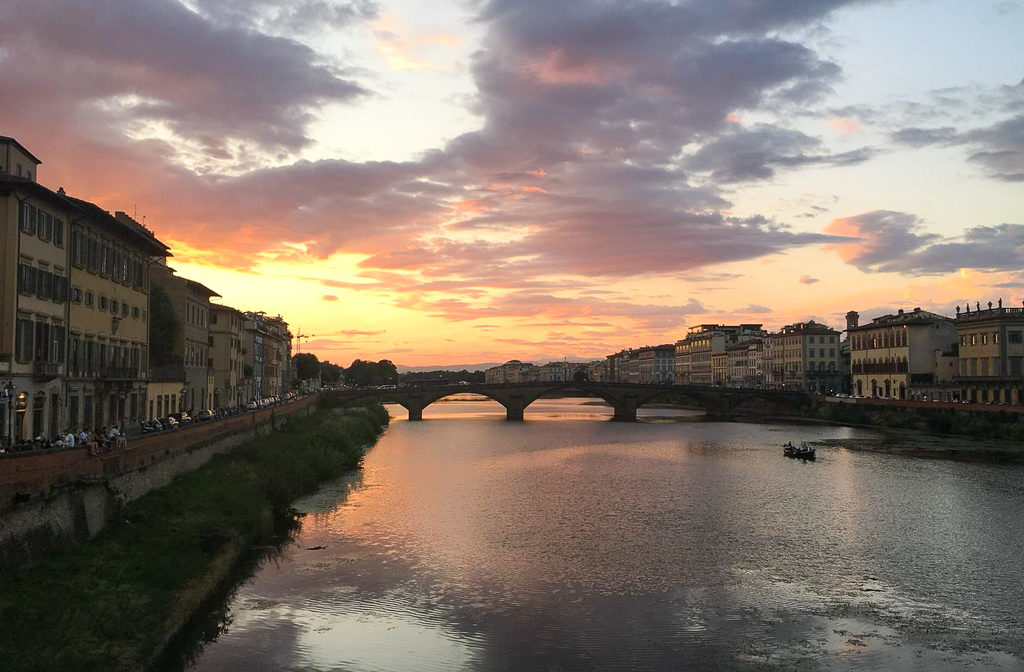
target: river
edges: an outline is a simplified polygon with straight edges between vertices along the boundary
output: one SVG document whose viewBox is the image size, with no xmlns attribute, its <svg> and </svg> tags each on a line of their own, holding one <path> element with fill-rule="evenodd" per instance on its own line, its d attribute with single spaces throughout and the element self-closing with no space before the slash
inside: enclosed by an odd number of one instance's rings
<svg viewBox="0 0 1024 672">
<path fill-rule="evenodd" d="M 528 408 L 525 423 L 504 422 L 504 409 L 490 401 L 456 400 L 427 407 L 423 423 L 407 422 L 402 408 L 392 408 L 393 424 L 367 456 L 363 470 L 331 484 L 296 505 L 306 514 L 293 541 L 260 565 L 228 602 L 220 635 L 201 649 L 188 669 L 199 671 L 328 670 L 364 671 L 497 670 L 1024 670 L 1024 467 L 923 460 L 847 449 L 843 444 L 877 436 L 868 431 L 843 427 L 702 422 L 687 411 L 641 409 L 642 423 L 607 423 L 612 409 L 575 399 L 541 400 Z M 831 441 L 811 464 L 785 458 L 779 446 L 786 441 Z"/>
</svg>

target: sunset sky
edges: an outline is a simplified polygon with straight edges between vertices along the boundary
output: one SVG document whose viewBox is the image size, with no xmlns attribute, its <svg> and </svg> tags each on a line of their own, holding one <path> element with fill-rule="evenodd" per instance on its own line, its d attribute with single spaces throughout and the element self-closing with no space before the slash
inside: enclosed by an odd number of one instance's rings
<svg viewBox="0 0 1024 672">
<path fill-rule="evenodd" d="M 601 357 L 622 348 L 676 341 L 693 323 L 762 322 L 771 329 L 809 317 L 841 328 L 848 309 L 867 317 L 914 306 L 951 314 L 964 301 L 1024 301 L 1024 0 L 694 0 L 690 1 L 474 0 L 423 3 L 406 0 L 6 0 L 0 3 L 0 134 L 15 137 L 42 160 L 40 182 L 137 217 L 173 248 L 172 267 L 216 290 L 233 307 L 279 313 L 310 338 L 302 349 L 347 366 L 355 356 L 421 365 Z"/>
</svg>

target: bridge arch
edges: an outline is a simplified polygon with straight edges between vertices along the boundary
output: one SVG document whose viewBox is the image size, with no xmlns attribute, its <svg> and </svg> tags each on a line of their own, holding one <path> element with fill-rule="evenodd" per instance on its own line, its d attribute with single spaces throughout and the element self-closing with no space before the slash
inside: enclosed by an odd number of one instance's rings
<svg viewBox="0 0 1024 672">
<path fill-rule="evenodd" d="M 454 387 L 405 387 L 386 390 L 354 390 L 328 393 L 337 401 L 354 400 L 367 397 L 399 404 L 407 410 L 411 421 L 422 420 L 423 409 L 441 399 L 451 396 L 468 393 L 481 395 L 497 402 L 505 408 L 507 420 L 524 420 L 524 410 L 540 397 L 551 392 L 576 391 L 592 394 L 610 404 L 614 411 L 613 420 L 636 421 L 638 408 L 671 393 L 698 401 L 712 416 L 726 416 L 738 413 L 777 413 L 804 407 L 811 399 L 801 392 L 746 388 L 730 388 L 690 385 L 660 385 L 606 382 L 566 381 L 552 381 L 537 383 L 500 384 L 476 384 Z"/>
</svg>

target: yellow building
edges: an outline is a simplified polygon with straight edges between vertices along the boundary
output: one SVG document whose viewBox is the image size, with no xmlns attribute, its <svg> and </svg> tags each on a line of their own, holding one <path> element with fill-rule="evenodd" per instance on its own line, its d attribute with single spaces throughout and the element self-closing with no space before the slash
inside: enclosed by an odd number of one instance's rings
<svg viewBox="0 0 1024 672">
<path fill-rule="evenodd" d="M 906 399 L 918 396 L 915 388 L 932 388 L 941 382 L 943 354 L 954 350 L 957 336 L 954 321 L 950 318 L 916 308 L 912 311 L 900 310 L 895 314 L 881 316 L 864 325 L 858 325 L 859 315 L 853 311 L 847 314 L 848 332 L 851 349 L 851 369 L 852 393 L 857 396 L 898 399 Z"/>
<path fill-rule="evenodd" d="M 244 404 L 248 401 L 244 384 L 243 367 L 243 328 L 246 318 L 242 312 L 229 306 L 210 304 L 210 355 L 214 377 L 213 392 L 213 408 L 233 407 Z"/>
<path fill-rule="evenodd" d="M 975 310 L 970 310 L 970 305 L 963 313 L 957 306 L 956 328 L 959 347 L 959 370 L 954 380 L 961 399 L 974 402 L 1024 405 L 1024 308 L 1003 307 L 1001 298 L 995 308 L 990 301 L 986 309 L 977 302 Z"/>
<path fill-rule="evenodd" d="M 112 215 L 94 204 L 77 199 L 70 199 L 80 210 L 70 229 L 71 290 L 70 295 L 70 332 L 68 342 L 68 422 L 74 429 L 140 422 L 148 415 L 149 317 L 150 261 L 168 256 L 168 248 L 149 231 L 122 211 Z"/>
<path fill-rule="evenodd" d="M 64 412 L 64 387 L 69 286 L 67 236 L 68 223 L 78 216 L 77 207 L 66 198 L 62 191 L 54 192 L 36 182 L 40 161 L 13 138 L 0 136 L 0 314 L 0 396 L 0 439 L 6 443 L 37 436 L 52 437 L 66 429 L 68 422 Z"/>
<path fill-rule="evenodd" d="M 176 413 L 180 410 L 179 405 L 183 390 L 183 383 L 179 381 L 167 381 L 163 382 L 150 380 L 147 385 L 147 400 L 145 418 L 149 420 L 160 418 Z"/>
<path fill-rule="evenodd" d="M 825 325 L 812 321 L 788 324 L 778 332 L 767 337 L 770 347 L 765 350 L 770 353 L 770 383 L 774 388 L 817 393 L 834 393 L 842 390 L 844 373 L 841 367 L 840 332 Z"/>
</svg>

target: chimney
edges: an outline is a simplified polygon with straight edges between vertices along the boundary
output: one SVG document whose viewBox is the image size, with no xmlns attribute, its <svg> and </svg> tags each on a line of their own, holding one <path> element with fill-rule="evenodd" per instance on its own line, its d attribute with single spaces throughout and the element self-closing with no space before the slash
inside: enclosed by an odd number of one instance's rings
<svg viewBox="0 0 1024 672">
<path fill-rule="evenodd" d="M 859 314 L 855 311 L 849 311 L 846 315 L 847 329 L 848 331 L 857 327 L 859 323 Z"/>
<path fill-rule="evenodd" d="M 898 315 L 902 316 L 904 314 L 904 310 L 901 308 L 899 309 L 898 310 Z"/>
</svg>

